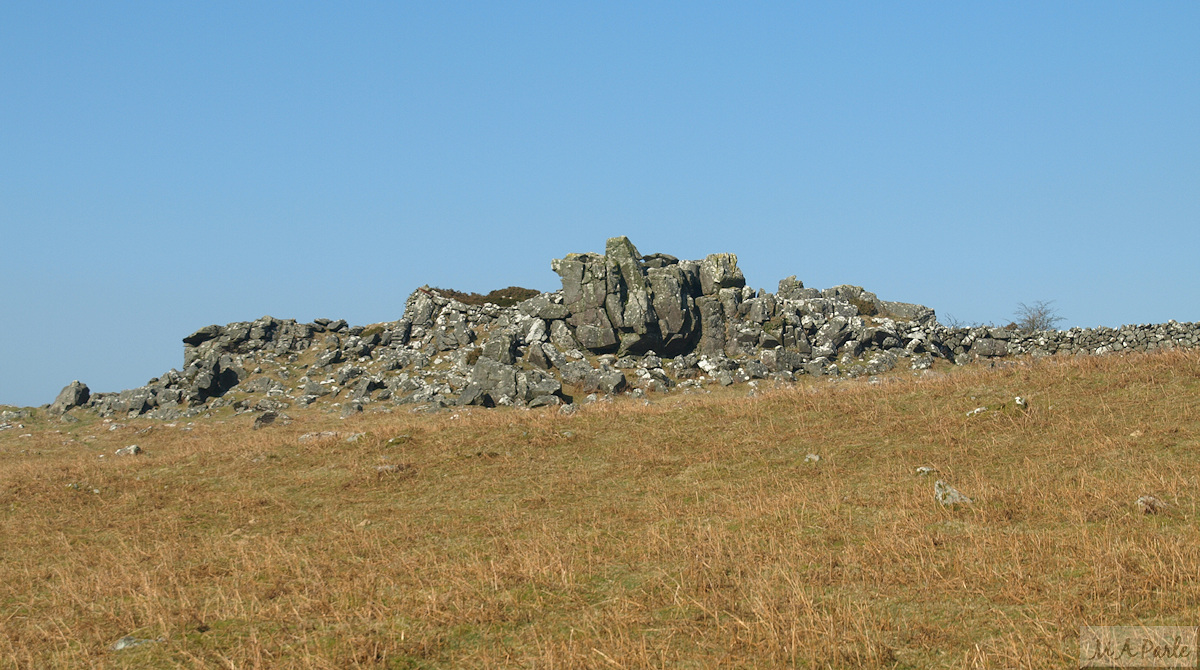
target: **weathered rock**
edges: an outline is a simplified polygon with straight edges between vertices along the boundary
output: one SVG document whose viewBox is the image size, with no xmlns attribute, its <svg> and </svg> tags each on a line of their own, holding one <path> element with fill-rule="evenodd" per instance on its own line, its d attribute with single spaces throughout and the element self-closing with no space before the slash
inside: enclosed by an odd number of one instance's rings
<svg viewBox="0 0 1200 670">
<path fill-rule="evenodd" d="M 886 301 L 880 301 L 879 305 L 883 314 L 899 319 L 912 321 L 922 325 L 936 323 L 936 315 L 933 309 L 920 305 L 909 303 Z"/>
<path fill-rule="evenodd" d="M 855 308 L 858 314 L 866 316 L 873 316 L 883 312 L 883 306 L 875 294 L 858 286 L 848 285 L 840 285 L 820 291 L 823 297 L 842 303 L 847 303 Z"/>
<path fill-rule="evenodd" d="M 606 304 L 612 323 L 624 332 L 638 335 L 634 347 L 643 346 L 642 352 L 658 343 L 658 318 L 653 305 L 652 289 L 645 269 L 641 263 L 641 256 L 627 237 L 622 236 L 609 239 L 606 244 L 606 261 L 609 267 L 609 293 Z M 634 342 L 629 338 L 623 337 L 624 342 Z"/>
<path fill-rule="evenodd" d="M 350 395 L 350 399 L 361 401 L 370 399 L 373 393 L 386 389 L 386 385 L 382 379 L 378 377 L 367 377 L 361 379 L 355 383 Z"/>
<path fill-rule="evenodd" d="M 254 431 L 273 424 L 279 416 L 275 411 L 267 411 L 256 417 L 252 427 Z"/>
<path fill-rule="evenodd" d="M 1200 346 L 1200 324 L 1165 324 L 1028 332 L 989 327 L 948 329 L 937 323 L 933 311 L 920 305 L 883 301 L 861 287 L 844 285 L 821 291 L 809 288 L 793 276 L 781 281 L 776 295 L 748 288 L 733 254 L 713 254 L 700 261 L 681 261 L 665 254 L 641 255 L 626 237 L 609 238 L 603 254 L 572 254 L 551 264 L 563 279 L 563 291 L 536 295 L 512 307 L 462 303 L 425 286 L 410 294 L 401 320 L 364 327 L 322 318 L 309 325 L 265 316 L 254 321 L 204 327 L 184 339 L 184 372 L 171 371 L 139 388 L 111 394 L 91 394 L 83 384 L 65 389 L 47 410 L 63 416 L 69 408 L 83 406 L 103 416 L 140 415 L 161 419 L 195 415 L 233 403 L 230 390 L 264 394 L 258 398 L 238 398 L 236 410 L 279 411 L 296 402 L 304 406 L 344 385 L 343 405 L 387 401 L 445 406 L 450 400 L 523 404 L 561 395 L 561 382 L 575 386 L 624 368 L 637 389 L 661 391 L 701 375 L 696 361 L 701 353 L 720 363 L 705 372 L 719 383 L 737 383 L 764 376 L 779 381 L 793 380 L 796 373 L 874 375 L 893 368 L 901 355 L 921 369 L 938 357 L 962 362 L 1008 355 L 1094 354 Z M 583 359 L 590 354 L 602 354 L 598 372 Z M 664 361 L 648 354 L 652 350 L 676 359 Z M 353 363 L 333 371 L 345 359 Z"/>
<path fill-rule="evenodd" d="M 333 431 L 323 431 L 319 432 L 306 433 L 299 436 L 298 441 L 301 444 L 306 444 L 330 440 L 339 437 L 340 433 Z"/>
<path fill-rule="evenodd" d="M 524 373 L 519 373 L 518 382 L 518 395 L 528 401 L 538 396 L 557 395 L 561 393 L 562 385 L 560 381 L 553 376 L 541 370 L 531 370 Z M 521 378 L 523 375 L 523 384 Z"/>
<path fill-rule="evenodd" d="M 334 349 L 319 356 L 314 363 L 314 367 L 320 368 L 330 366 L 342 362 L 343 358 L 343 352 L 339 349 Z"/>
<path fill-rule="evenodd" d="M 717 297 L 705 295 L 694 300 L 700 316 L 700 336 L 698 350 L 701 355 L 715 356 L 723 354 L 725 349 L 725 318 L 722 306 Z"/>
<path fill-rule="evenodd" d="M 606 394 L 613 394 L 622 392 L 627 387 L 627 380 L 623 373 L 617 370 L 594 370 L 585 377 L 583 384 L 584 393 L 598 392 Z"/>
<path fill-rule="evenodd" d="M 566 323 L 560 320 L 555 320 L 550 322 L 550 343 L 557 347 L 563 351 L 569 351 L 575 349 L 579 349 L 582 345 L 579 343 L 571 332 Z"/>
<path fill-rule="evenodd" d="M 991 338 L 977 340 L 971 348 L 972 353 L 982 357 L 1002 357 L 1008 355 L 1009 351 L 1009 346 L 1007 341 Z"/>
<path fill-rule="evenodd" d="M 746 361 L 742 368 L 750 379 L 762 379 L 767 377 L 770 371 L 768 369 L 762 362 L 752 359 L 747 361 Z"/>
<path fill-rule="evenodd" d="M 809 289 L 805 288 L 803 282 L 798 280 L 795 275 L 793 275 L 780 281 L 778 286 L 777 297 L 781 300 L 800 300 L 820 297 L 821 293 L 818 289 Z"/>
<path fill-rule="evenodd" d="M 572 315 L 571 321 L 575 326 L 575 337 L 582 346 L 589 350 L 599 353 L 605 353 L 616 351 L 619 340 L 606 311 L 600 308 L 592 308 Z"/>
<path fill-rule="evenodd" d="M 539 407 L 560 405 L 562 401 L 558 396 L 552 395 L 542 395 L 534 398 L 528 402 L 528 406 L 530 409 Z"/>
<path fill-rule="evenodd" d="M 500 402 L 502 398 L 514 399 L 517 395 L 516 369 L 510 365 L 504 364 L 490 358 L 480 358 L 472 370 L 470 376 L 470 382 L 478 385 L 481 392 L 486 393 L 496 401 Z"/>
<path fill-rule="evenodd" d="M 582 384 L 593 371 L 592 366 L 585 361 L 578 360 L 576 361 L 570 361 L 561 367 L 561 376 L 564 383 L 575 385 Z"/>
<path fill-rule="evenodd" d="M 210 325 L 199 329 L 187 337 L 183 338 L 184 345 L 197 346 L 203 343 L 216 338 L 221 334 L 221 327 L 217 325 Z"/>
<path fill-rule="evenodd" d="M 522 302 L 516 306 L 519 311 L 528 316 L 546 320 L 566 319 L 569 315 L 568 307 L 562 302 L 562 296 L 557 294 L 540 294 Z"/>
<path fill-rule="evenodd" d="M 505 365 L 511 365 L 516 362 L 517 344 L 517 338 L 513 333 L 504 330 L 492 334 L 482 348 L 481 357 L 489 359 Z"/>
<path fill-rule="evenodd" d="M 90 391 L 87 385 L 77 380 L 74 380 L 60 391 L 54 402 L 50 406 L 49 410 L 53 413 L 61 414 L 74 408 L 86 405 L 91 395 Z"/>
<path fill-rule="evenodd" d="M 916 370 L 926 370 L 933 366 L 933 356 L 928 353 L 923 353 L 912 357 L 910 365 L 911 369 Z"/>
<path fill-rule="evenodd" d="M 740 288 L 745 286 L 745 278 L 737 264 L 737 258 L 735 254 L 725 253 L 717 253 L 708 255 L 700 265 L 699 272 L 702 294 L 707 295 L 713 295 L 723 288 Z"/>
<path fill-rule="evenodd" d="M 551 266 L 553 271 L 561 276 L 563 287 L 563 302 L 570 313 L 574 314 L 593 309 L 603 308 L 609 293 L 608 282 L 608 268 L 605 257 L 594 253 L 570 254 L 565 258 L 553 260 Z"/>
<path fill-rule="evenodd" d="M 695 340 L 699 315 L 695 302 L 697 295 L 697 278 L 688 274 L 686 267 L 676 263 L 660 267 L 648 268 L 646 272 L 651 291 L 653 309 L 658 318 L 658 329 L 661 342 L 658 349 L 670 356 L 687 351 Z"/>
</svg>

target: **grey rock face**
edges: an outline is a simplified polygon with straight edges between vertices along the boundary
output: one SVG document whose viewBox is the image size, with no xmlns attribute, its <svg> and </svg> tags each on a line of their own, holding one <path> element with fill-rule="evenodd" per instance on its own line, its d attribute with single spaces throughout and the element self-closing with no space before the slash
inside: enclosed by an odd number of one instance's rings
<svg viewBox="0 0 1200 670">
<path fill-rule="evenodd" d="M 700 338 L 698 350 L 701 355 L 715 356 L 723 354 L 725 347 L 725 320 L 724 311 L 720 302 L 716 297 L 707 295 L 694 300 L 700 316 Z"/>
<path fill-rule="evenodd" d="M 486 394 L 497 402 L 502 398 L 515 399 L 517 395 L 517 371 L 513 366 L 499 362 L 494 359 L 481 357 L 472 370 L 470 377 L 470 382 L 478 386 L 480 394 Z"/>
<path fill-rule="evenodd" d="M 922 325 L 928 325 L 936 322 L 936 316 L 934 310 L 921 305 L 909 303 L 885 301 L 880 301 L 881 310 L 885 314 L 900 319 L 912 321 Z"/>
<path fill-rule="evenodd" d="M 54 402 L 50 405 L 50 411 L 54 413 L 61 414 L 76 407 L 80 407 L 86 405 L 91 395 L 89 388 L 84 384 L 78 380 L 74 380 L 60 391 Z"/>
<path fill-rule="evenodd" d="M 700 265 L 699 272 L 702 294 L 707 295 L 713 295 L 723 288 L 741 288 L 745 286 L 745 277 L 737 266 L 737 258 L 735 254 L 725 253 L 717 253 L 708 255 Z"/>
<path fill-rule="evenodd" d="M 658 318 L 657 324 L 661 343 L 659 348 L 665 355 L 672 356 L 689 350 L 698 332 L 698 312 L 695 302 L 698 278 L 685 272 L 685 267 L 677 263 L 669 265 L 648 268 L 646 272 L 652 298 L 652 306 Z"/>
<path fill-rule="evenodd" d="M 608 266 L 604 256 L 592 252 L 582 254 L 570 254 L 565 258 L 552 261 L 552 270 L 561 277 L 563 286 L 563 302 L 570 313 L 578 313 L 586 310 L 604 307 L 606 298 L 609 292 L 608 283 Z"/>
<path fill-rule="evenodd" d="M 516 362 L 517 344 L 517 338 L 512 332 L 502 331 L 493 334 L 483 346 L 481 357 L 489 359 L 505 365 L 511 365 Z"/>
<path fill-rule="evenodd" d="M 561 375 L 564 383 L 575 385 L 582 384 L 593 371 L 593 367 L 585 361 L 570 361 L 561 367 Z"/>
<path fill-rule="evenodd" d="M 616 350 L 619 343 L 615 330 L 605 310 L 598 308 L 591 308 L 583 312 L 573 314 L 570 321 L 575 327 L 575 337 L 581 346 L 598 353 L 608 353 Z"/>
<path fill-rule="evenodd" d="M 563 351 L 568 351 L 582 347 L 571 332 L 566 323 L 560 320 L 550 321 L 550 343 L 557 347 Z"/>
</svg>

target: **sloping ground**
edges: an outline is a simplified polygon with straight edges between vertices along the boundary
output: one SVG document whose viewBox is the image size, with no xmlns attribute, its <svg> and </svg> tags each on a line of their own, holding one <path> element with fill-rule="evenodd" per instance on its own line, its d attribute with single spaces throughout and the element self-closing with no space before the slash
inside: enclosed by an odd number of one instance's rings
<svg viewBox="0 0 1200 670">
<path fill-rule="evenodd" d="M 415 668 L 422 667 L 1075 667 L 1080 625 L 1196 625 L 1200 604 L 1200 354 L 1177 351 L 1143 355 L 1051 358 L 956 368 L 941 361 L 926 373 L 897 372 L 876 382 L 817 380 L 748 395 L 746 387 L 595 403 L 567 416 L 553 408 L 355 415 L 343 421 L 316 410 L 288 410 L 294 421 L 251 431 L 252 417 L 224 408 L 194 423 L 23 418 L 0 435 L 0 667 L 177 667 Z M 943 508 L 932 495 L 939 477 L 975 500 L 971 505 Z M 1143 514 L 1135 502 L 1146 494 L 1168 503 L 1162 513 Z M 115 652 L 109 647 L 125 635 L 162 640 Z M 144 453 L 117 457 L 114 450 L 137 443 Z M 937 475 L 917 476 L 918 466 L 936 467 Z"/>
</svg>

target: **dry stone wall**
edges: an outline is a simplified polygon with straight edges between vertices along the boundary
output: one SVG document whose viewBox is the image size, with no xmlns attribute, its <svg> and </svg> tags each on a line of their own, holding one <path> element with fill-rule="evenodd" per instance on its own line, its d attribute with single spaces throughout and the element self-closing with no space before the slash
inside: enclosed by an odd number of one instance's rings
<svg viewBox="0 0 1200 670">
<path fill-rule="evenodd" d="M 67 386 L 49 409 L 60 414 L 81 406 L 109 416 L 187 417 L 229 404 L 242 411 L 272 411 L 324 402 L 348 415 L 373 405 L 507 405 L 533 407 L 570 403 L 590 394 L 659 393 L 711 383 L 726 385 L 764 378 L 790 382 L 803 375 L 861 376 L 881 373 L 903 363 L 920 370 L 939 357 L 958 363 L 1016 355 L 1093 354 L 1200 345 L 1200 324 L 1176 323 L 1025 333 L 996 328 L 948 329 L 937 322 L 934 311 L 918 304 L 885 301 L 858 286 L 810 289 L 794 276 L 781 280 L 775 293 L 749 288 L 733 254 L 719 253 L 691 262 L 660 253 L 642 256 L 627 237 L 608 239 L 604 253 L 571 254 L 550 264 L 562 281 L 561 291 L 543 293 L 506 309 L 493 304 L 467 305 L 424 286 L 410 294 L 400 320 L 363 327 L 322 318 L 310 323 L 271 318 L 204 327 L 184 338 L 184 364 L 138 388 L 115 393 L 92 393 L 79 381 Z"/>
</svg>

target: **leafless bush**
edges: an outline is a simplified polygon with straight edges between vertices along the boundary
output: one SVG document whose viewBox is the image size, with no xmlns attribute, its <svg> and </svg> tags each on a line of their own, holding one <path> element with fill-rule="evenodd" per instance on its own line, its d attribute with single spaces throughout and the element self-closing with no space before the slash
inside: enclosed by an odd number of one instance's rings
<svg viewBox="0 0 1200 670">
<path fill-rule="evenodd" d="M 1056 325 L 1064 319 L 1053 306 L 1054 301 L 1039 300 L 1030 304 L 1020 303 L 1014 314 L 1016 318 L 1015 324 L 1020 331 L 1038 331 L 1054 329 Z"/>
</svg>

